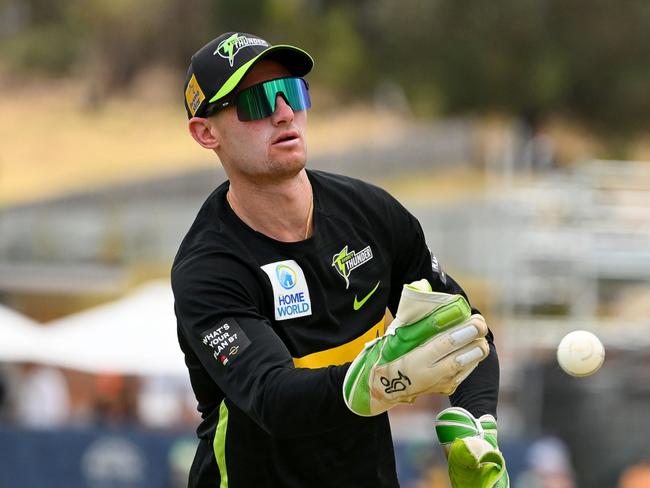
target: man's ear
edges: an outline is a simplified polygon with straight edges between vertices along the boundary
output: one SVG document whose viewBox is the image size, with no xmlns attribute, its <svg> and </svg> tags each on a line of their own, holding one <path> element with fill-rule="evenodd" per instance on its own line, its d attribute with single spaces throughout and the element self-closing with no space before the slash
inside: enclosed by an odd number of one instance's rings
<svg viewBox="0 0 650 488">
<path fill-rule="evenodd" d="M 193 117 L 188 121 L 188 126 L 190 133 L 199 145 L 207 149 L 211 149 L 213 150 L 218 148 L 220 144 L 217 130 L 211 122 L 207 118 Z"/>
</svg>

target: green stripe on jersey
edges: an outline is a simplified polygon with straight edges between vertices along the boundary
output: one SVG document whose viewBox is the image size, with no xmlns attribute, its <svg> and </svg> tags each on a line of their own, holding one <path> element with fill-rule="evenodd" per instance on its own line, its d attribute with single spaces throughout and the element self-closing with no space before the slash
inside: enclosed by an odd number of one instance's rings
<svg viewBox="0 0 650 488">
<path fill-rule="evenodd" d="M 224 399 L 221 403 L 219 413 L 219 419 L 217 425 L 213 444 L 213 448 L 220 475 L 220 483 L 219 488 L 228 488 L 228 477 L 226 464 L 225 451 L 226 436 L 228 420 L 228 410 Z"/>
</svg>

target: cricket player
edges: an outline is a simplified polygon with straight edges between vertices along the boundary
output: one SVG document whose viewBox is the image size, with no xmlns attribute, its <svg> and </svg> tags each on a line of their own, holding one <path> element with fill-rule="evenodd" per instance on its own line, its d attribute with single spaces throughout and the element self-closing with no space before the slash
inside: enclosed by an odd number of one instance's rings
<svg viewBox="0 0 650 488">
<path fill-rule="evenodd" d="M 200 440 L 189 478 L 189 487 L 384 488 L 399 487 L 387 411 L 396 404 L 408 403 L 425 394 L 449 395 L 453 407 L 438 414 L 435 429 L 449 456 L 450 474 L 455 487 L 508 487 L 505 465 L 496 443 L 496 412 L 499 370 L 493 339 L 481 314 L 471 308 L 461 287 L 445 273 L 427 246 L 420 224 L 399 202 L 378 187 L 347 177 L 306 169 L 306 124 L 311 101 L 306 75 L 314 64 L 309 54 L 295 46 L 275 45 L 249 33 L 227 32 L 208 43 L 193 55 L 183 89 L 190 133 L 199 145 L 216 153 L 228 177 L 206 200 L 178 250 L 172 271 L 179 339 L 203 421 L 196 431 Z M 388 325 L 387 310 L 396 318 Z"/>
</svg>

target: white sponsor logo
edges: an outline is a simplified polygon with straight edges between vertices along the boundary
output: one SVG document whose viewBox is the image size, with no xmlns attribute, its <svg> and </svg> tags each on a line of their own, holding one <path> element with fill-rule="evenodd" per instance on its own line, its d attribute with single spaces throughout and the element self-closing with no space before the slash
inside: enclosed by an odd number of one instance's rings
<svg viewBox="0 0 650 488">
<path fill-rule="evenodd" d="M 268 275 L 273 289 L 274 299 L 274 306 L 275 320 L 279 321 L 312 315 L 311 301 L 309 291 L 303 270 L 293 259 L 267 264 L 260 268 Z"/>
<path fill-rule="evenodd" d="M 216 357 L 224 350 L 232 345 L 238 339 L 237 333 L 230 331 L 230 327 L 228 323 L 224 323 L 223 325 L 209 332 L 202 338 L 202 342 L 213 349 L 215 357 Z"/>
<path fill-rule="evenodd" d="M 248 37 L 236 33 L 231 36 L 220 43 L 212 55 L 218 55 L 228 60 L 231 67 L 233 66 L 235 56 L 244 47 L 257 45 L 265 47 L 269 45 L 267 42 L 261 39 Z"/>
<path fill-rule="evenodd" d="M 340 275 L 344 278 L 346 285 L 346 289 L 349 288 L 349 278 L 351 271 L 371 260 L 373 257 L 372 249 L 369 245 L 361 250 L 348 252 L 348 244 L 342 250 L 333 256 L 332 262 L 331 266 L 335 268 Z"/>
<path fill-rule="evenodd" d="M 443 284 L 446 284 L 446 276 L 444 272 L 441 267 L 437 257 L 433 254 L 433 252 L 429 249 L 431 260 L 432 269 L 435 273 L 439 275 L 441 280 Z"/>
</svg>

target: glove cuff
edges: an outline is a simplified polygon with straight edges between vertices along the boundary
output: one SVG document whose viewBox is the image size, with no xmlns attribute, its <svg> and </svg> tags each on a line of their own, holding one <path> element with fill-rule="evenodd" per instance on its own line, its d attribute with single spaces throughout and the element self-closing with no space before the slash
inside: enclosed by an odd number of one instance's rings
<svg viewBox="0 0 650 488">
<path fill-rule="evenodd" d="M 478 421 L 481 426 L 483 430 L 483 438 L 490 443 L 493 447 L 498 449 L 498 445 L 497 424 L 496 420 L 493 416 L 489 414 L 485 414 L 478 419 Z"/>
<path fill-rule="evenodd" d="M 457 407 L 451 407 L 440 412 L 436 418 L 435 425 L 438 438 L 448 458 L 450 479 L 454 488 L 463 488 L 474 486 L 485 488 L 509 488 L 509 480 L 505 461 L 497 445 L 497 424 L 495 418 L 491 415 L 484 415 L 477 419 L 465 409 Z"/>
<path fill-rule="evenodd" d="M 482 425 L 473 415 L 463 408 L 457 407 L 450 407 L 440 412 L 435 419 L 435 427 L 438 439 L 447 454 L 451 445 L 455 440 L 470 437 L 478 437 L 483 439 L 484 435 L 484 430 Z"/>
</svg>

